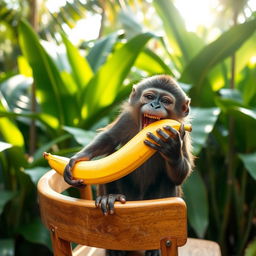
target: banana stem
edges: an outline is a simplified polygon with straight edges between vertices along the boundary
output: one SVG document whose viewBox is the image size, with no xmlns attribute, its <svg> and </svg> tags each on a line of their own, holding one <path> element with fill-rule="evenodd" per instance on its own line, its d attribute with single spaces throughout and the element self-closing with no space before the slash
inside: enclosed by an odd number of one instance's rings
<svg viewBox="0 0 256 256">
<path fill-rule="evenodd" d="M 50 153 L 44 152 L 43 155 L 44 159 L 48 160 L 50 155 Z"/>
<path fill-rule="evenodd" d="M 190 124 L 185 124 L 184 127 L 185 130 L 189 132 L 193 131 L 192 130 L 192 125 Z"/>
</svg>

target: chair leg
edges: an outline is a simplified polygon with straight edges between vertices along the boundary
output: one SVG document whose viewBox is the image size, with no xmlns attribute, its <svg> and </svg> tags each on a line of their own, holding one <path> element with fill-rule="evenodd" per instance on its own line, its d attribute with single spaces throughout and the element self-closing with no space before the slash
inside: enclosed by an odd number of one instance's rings
<svg viewBox="0 0 256 256">
<path fill-rule="evenodd" d="M 91 185 L 86 185 L 85 188 L 80 189 L 80 195 L 81 199 L 93 200 L 93 197 Z"/>
<path fill-rule="evenodd" d="M 176 239 L 169 238 L 165 238 L 160 241 L 161 256 L 178 256 L 177 242 Z"/>
<path fill-rule="evenodd" d="M 52 243 L 53 251 L 54 256 L 72 256 L 72 251 L 70 242 L 64 240 L 58 237 L 56 230 L 53 228 L 51 228 L 50 231 L 51 235 L 51 239 Z"/>
</svg>

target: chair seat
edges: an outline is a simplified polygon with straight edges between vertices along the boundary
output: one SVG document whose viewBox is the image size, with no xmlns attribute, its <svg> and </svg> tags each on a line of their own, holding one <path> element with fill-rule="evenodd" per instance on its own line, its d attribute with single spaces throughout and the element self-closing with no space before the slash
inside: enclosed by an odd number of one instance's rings
<svg viewBox="0 0 256 256">
<path fill-rule="evenodd" d="M 179 253 L 179 256 L 221 256 L 221 253 L 219 245 L 215 242 L 206 240 L 190 238 L 189 239 L 188 237 L 187 242 L 183 247 L 179 247 L 178 249 Z"/>
<path fill-rule="evenodd" d="M 200 239 L 188 238 L 187 243 L 183 246 L 178 248 L 179 254 L 179 256 L 221 256 L 221 253 L 220 248 L 218 244 L 212 241 L 204 240 Z M 73 252 L 73 256 L 105 256 L 105 251 L 104 249 L 85 246 L 79 246 L 81 245 L 77 246 Z M 143 252 L 141 251 L 138 251 L 130 253 L 129 256 L 143 256 Z"/>
</svg>

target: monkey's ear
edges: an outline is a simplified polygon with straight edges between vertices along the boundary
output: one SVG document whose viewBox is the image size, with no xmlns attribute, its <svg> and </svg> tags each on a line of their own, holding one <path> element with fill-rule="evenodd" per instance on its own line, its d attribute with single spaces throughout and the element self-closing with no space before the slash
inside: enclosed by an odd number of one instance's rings
<svg viewBox="0 0 256 256">
<path fill-rule="evenodd" d="M 132 88 L 132 92 L 130 94 L 128 102 L 131 103 L 132 97 L 133 99 L 136 93 L 136 86 L 135 84 Z"/>
<path fill-rule="evenodd" d="M 188 99 L 186 100 L 185 101 L 182 106 L 182 112 L 184 117 L 188 115 L 190 110 L 190 101 L 192 100 Z"/>
</svg>

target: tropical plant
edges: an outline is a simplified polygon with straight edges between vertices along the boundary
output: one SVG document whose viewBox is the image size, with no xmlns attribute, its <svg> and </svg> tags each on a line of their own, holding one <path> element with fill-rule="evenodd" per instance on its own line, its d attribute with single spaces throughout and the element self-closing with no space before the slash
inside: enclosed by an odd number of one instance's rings
<svg viewBox="0 0 256 256">
<path fill-rule="evenodd" d="M 54 148 L 59 154 L 70 153 L 78 150 L 79 145 L 86 145 L 94 133 L 81 130 L 81 128 L 91 128 L 101 121 L 105 124 L 107 120 L 100 120 L 105 116 L 121 101 L 126 98 L 131 88 L 131 84 L 121 87 L 125 79 L 128 75 L 139 54 L 150 39 L 154 38 L 153 34 L 147 33 L 141 34 L 124 43 L 118 43 L 118 47 L 114 47 L 119 39 L 118 34 L 112 34 L 101 40 L 92 48 L 89 54 L 91 62 L 89 63 L 72 44 L 63 33 L 62 38 L 67 53 L 63 56 L 59 55 L 54 60 L 45 50 L 32 28 L 24 21 L 20 21 L 19 28 L 19 40 L 21 49 L 25 57 L 19 59 L 20 74 L 4 81 L 1 86 L 1 139 L 6 142 L 1 144 L 2 158 L 1 166 L 3 170 L 3 187 L 5 192 L 2 199 L 3 223 L 3 232 L 2 237 L 11 237 L 18 234 L 31 242 L 46 244 L 49 248 L 49 237 L 39 220 L 36 208 L 35 187 L 39 177 L 47 170 L 42 162 L 42 152 Z M 38 149 L 33 156 L 33 159 L 26 157 L 25 153 L 28 146 L 26 138 L 30 119 L 36 119 L 38 128 Z M 28 76 L 32 74 L 37 87 L 37 113 L 30 113 L 27 95 L 32 83 Z M 158 58 L 148 50 L 140 58 L 146 57 L 161 68 L 165 67 L 162 63 L 158 64 Z M 8 247 L 14 249 L 14 240 L 2 241 L 4 248 Z M 37 235 L 30 236 L 36 229 Z M 63 65 L 63 60 L 67 61 L 67 66 Z M 18 205 L 19 211 L 13 210 Z M 22 250 L 23 244 L 17 250 Z M 105 81 L 110 84 L 106 87 Z M 50 45 L 45 43 L 47 49 Z M 76 140 L 71 140 L 73 135 Z M 10 159 L 15 159 L 14 163 Z M 31 209 L 36 209 L 32 213 Z"/>
<path fill-rule="evenodd" d="M 162 38 L 146 31 L 146 27 L 128 14 L 133 10 L 119 4 L 112 6 L 116 14 L 120 12 L 119 19 L 126 33 L 121 34 L 104 24 L 104 32 L 112 32 L 94 42 L 93 47 L 86 43 L 85 52 L 74 46 L 63 32 L 60 33 L 62 45 L 40 40 L 31 27 L 23 19 L 19 23 L 18 29 L 19 43 L 22 54 L 18 60 L 18 75 L 3 75 L 0 86 L 0 226 L 0 251 L 8 248 L 12 256 L 16 247 L 16 255 L 31 254 L 35 249 L 43 255 L 49 254 L 46 247 L 50 248 L 49 235 L 40 222 L 36 202 L 36 184 L 41 175 L 47 171 L 46 163 L 42 160 L 42 153 L 48 149 L 60 155 L 69 155 L 88 143 L 95 133 L 95 129 L 108 123 L 116 113 L 117 107 L 128 95 L 132 84 L 142 77 L 159 73 L 175 75 L 192 99 L 192 135 L 194 152 L 197 157 L 195 170 L 184 185 L 184 197 L 188 205 L 189 235 L 214 240 L 220 243 L 224 255 L 255 255 L 255 223 L 256 199 L 254 192 L 256 173 L 256 143 L 254 139 L 254 130 L 256 119 L 255 59 L 256 20 L 253 14 L 243 23 L 234 25 L 222 32 L 218 38 L 210 42 L 200 35 L 188 32 L 180 15 L 171 0 L 154 0 L 153 4 L 157 18 L 161 21 L 165 32 Z M 28 159 L 28 131 L 31 119 L 36 120 L 37 134 L 37 150 L 33 156 Z M 36 84 L 37 105 L 35 113 L 31 112 L 29 97 L 32 81 Z M 237 6 L 227 8 L 238 16 Z M 243 6 L 247 2 L 242 0 L 239 6 Z M 153 30 L 157 27 L 146 25 Z"/>
<path fill-rule="evenodd" d="M 208 125 L 196 130 L 192 136 L 195 141 L 195 152 L 198 156 L 196 172 L 190 178 L 183 188 L 188 205 L 188 210 L 191 227 L 199 237 L 206 237 L 220 242 L 224 255 L 237 254 L 241 256 L 249 238 L 253 238 L 254 229 L 253 218 L 255 214 L 255 199 L 254 192 L 256 170 L 252 163 L 255 163 L 255 144 L 250 131 L 255 122 L 255 104 L 251 100 L 255 95 L 255 85 L 249 82 L 255 65 L 250 63 L 250 59 L 255 52 L 255 47 L 249 47 L 255 39 L 256 20 L 252 17 L 242 24 L 233 26 L 214 41 L 202 48 L 202 40 L 198 40 L 194 34 L 187 33 L 174 6 L 168 1 L 154 1 L 157 10 L 163 21 L 170 42 L 179 50 L 177 56 L 178 61 L 176 66 L 181 72 L 180 81 L 192 84 L 190 92 L 195 109 L 195 119 L 199 118 Z M 208 138 L 201 144 L 198 131 L 208 134 Z M 232 56 L 236 53 L 239 64 L 235 64 Z M 197 142 L 204 146 L 198 150 Z M 201 107 L 211 107 L 205 110 Z M 231 63 L 228 57 L 232 58 Z M 179 68 L 180 62 L 183 65 Z M 246 98 L 250 94 L 250 99 Z M 208 111 L 212 111 L 210 116 Z"/>
</svg>

